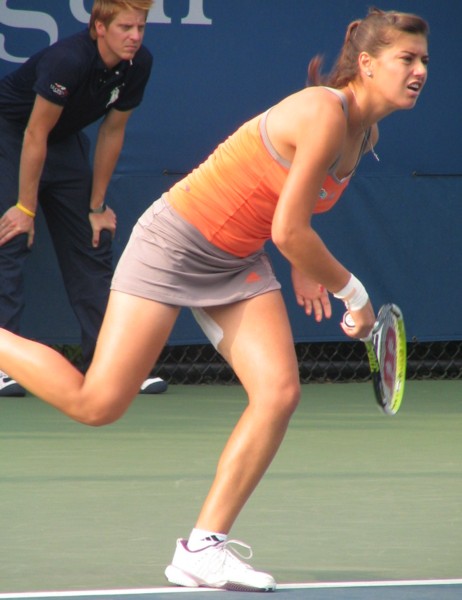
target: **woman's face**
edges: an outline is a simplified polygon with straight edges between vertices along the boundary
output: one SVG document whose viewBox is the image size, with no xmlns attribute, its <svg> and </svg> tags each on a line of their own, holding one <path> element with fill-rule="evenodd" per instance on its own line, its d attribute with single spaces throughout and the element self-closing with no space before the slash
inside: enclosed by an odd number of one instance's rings
<svg viewBox="0 0 462 600">
<path fill-rule="evenodd" d="M 374 84 L 392 109 L 408 109 L 413 108 L 427 79 L 428 51 L 427 38 L 420 34 L 398 33 L 391 44 L 382 51 L 376 58 L 372 58 L 370 69 L 372 74 Z"/>
</svg>

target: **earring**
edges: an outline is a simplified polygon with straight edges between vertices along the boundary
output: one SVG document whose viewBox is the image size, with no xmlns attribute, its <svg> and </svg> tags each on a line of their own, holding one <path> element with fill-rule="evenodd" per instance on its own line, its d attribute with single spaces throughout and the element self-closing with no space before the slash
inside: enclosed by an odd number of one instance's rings
<svg viewBox="0 0 462 600">
<path fill-rule="evenodd" d="M 369 69 L 366 73 L 366 75 L 370 78 L 374 77 L 373 76 L 373 74 Z"/>
</svg>

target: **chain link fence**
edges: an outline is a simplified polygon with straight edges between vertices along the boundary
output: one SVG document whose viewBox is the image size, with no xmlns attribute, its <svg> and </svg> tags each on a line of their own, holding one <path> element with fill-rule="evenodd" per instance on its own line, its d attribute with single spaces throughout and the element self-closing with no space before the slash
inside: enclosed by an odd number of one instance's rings
<svg viewBox="0 0 462 600">
<path fill-rule="evenodd" d="M 319 382 L 355 382 L 369 380 L 370 374 L 364 344 L 360 342 L 325 342 L 321 343 L 297 343 L 295 347 L 299 364 L 301 383 Z M 238 381 L 232 370 L 211 344 L 202 345 L 167 346 L 162 353 L 154 372 L 171 384 L 234 384 Z M 462 379 L 462 341 L 422 342 L 408 342 L 407 379 Z M 54 346 L 60 352 L 74 364 L 79 365 L 81 353 L 79 346 Z"/>
</svg>

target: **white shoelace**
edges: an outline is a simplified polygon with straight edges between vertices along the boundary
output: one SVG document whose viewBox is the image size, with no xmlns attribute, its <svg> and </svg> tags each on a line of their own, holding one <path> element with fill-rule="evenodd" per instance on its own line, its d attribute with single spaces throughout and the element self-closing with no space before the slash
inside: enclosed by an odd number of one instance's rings
<svg viewBox="0 0 462 600">
<path fill-rule="evenodd" d="M 241 559 L 247 560 L 253 557 L 253 553 L 251 547 L 239 540 L 234 539 L 230 539 L 216 545 L 216 549 L 219 551 L 216 556 L 216 560 L 213 560 L 214 566 L 211 565 L 212 570 L 218 569 L 224 567 L 228 567 L 232 569 L 240 569 L 244 568 L 249 569 L 253 568 L 249 565 L 242 562 Z M 247 552 L 243 552 L 239 551 L 238 547 L 245 549 Z"/>
</svg>

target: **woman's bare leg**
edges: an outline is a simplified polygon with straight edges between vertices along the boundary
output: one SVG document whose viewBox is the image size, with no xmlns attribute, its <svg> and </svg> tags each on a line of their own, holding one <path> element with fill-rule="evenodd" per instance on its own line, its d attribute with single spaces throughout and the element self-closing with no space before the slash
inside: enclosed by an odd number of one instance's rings
<svg viewBox="0 0 462 600">
<path fill-rule="evenodd" d="M 236 518 L 273 459 L 282 441 L 290 419 L 298 403 L 300 392 L 298 367 L 291 330 L 283 300 L 279 292 L 271 292 L 232 306 L 210 309 L 206 311 L 222 329 L 224 336 L 219 348 L 223 355 L 233 368 L 248 393 L 249 403 L 233 431 L 219 460 L 216 476 L 196 523 L 197 528 L 224 533 L 228 533 Z"/>
<path fill-rule="evenodd" d="M 111 292 L 105 317 L 101 329 L 92 363 L 85 377 L 61 355 L 44 345 L 17 336 L 0 328 L 0 368 L 33 393 L 77 421 L 93 425 L 101 425 L 114 421 L 122 415 L 138 392 L 142 382 L 152 368 L 167 340 L 179 312 L 177 308 L 118 292 Z"/>
</svg>

